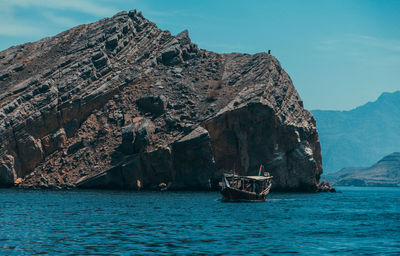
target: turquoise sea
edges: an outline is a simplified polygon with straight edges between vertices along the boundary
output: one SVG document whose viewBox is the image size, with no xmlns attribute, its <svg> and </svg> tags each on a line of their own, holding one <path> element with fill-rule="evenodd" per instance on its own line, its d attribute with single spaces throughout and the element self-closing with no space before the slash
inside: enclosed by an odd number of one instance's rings
<svg viewBox="0 0 400 256">
<path fill-rule="evenodd" d="M 271 193 L 265 203 L 222 203 L 218 192 L 149 192 L 84 190 L 58 191 L 0 189 L 0 255 L 189 255 L 280 255 L 289 254 L 312 255 L 400 255 L 400 188 L 376 188 L 338 187 L 339 193 L 298 194 L 292 193 Z"/>
</svg>

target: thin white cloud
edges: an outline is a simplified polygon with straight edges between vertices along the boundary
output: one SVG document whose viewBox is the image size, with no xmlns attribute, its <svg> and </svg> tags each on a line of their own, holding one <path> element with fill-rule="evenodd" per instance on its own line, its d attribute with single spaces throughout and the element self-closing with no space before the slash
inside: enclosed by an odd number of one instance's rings
<svg viewBox="0 0 400 256">
<path fill-rule="evenodd" d="M 150 9 L 143 9 L 143 13 L 144 15 L 148 15 L 154 17 L 165 17 L 167 18 L 174 17 L 174 18 L 178 16 L 183 17 L 187 17 L 199 19 L 208 20 L 211 18 L 209 17 L 204 15 L 191 13 L 184 10 L 164 11 L 158 11 Z"/>
<path fill-rule="evenodd" d="M 47 0 L 0 0 L 0 6 L 3 8 L 27 8 L 38 7 L 46 9 L 61 10 L 71 10 L 79 12 L 88 14 L 99 17 L 111 16 L 117 12 L 115 8 L 105 3 L 107 2 L 96 0 L 98 1 L 90 0 L 85 1 L 79 0 L 67 0 L 63 1 Z"/>
<path fill-rule="evenodd" d="M 4 6 L 4 8 L 0 9 L 0 15 L 1 19 L 0 26 L 0 36 L 31 36 L 39 34 L 42 34 L 46 31 L 32 24 L 24 21 L 20 19 L 15 18 L 13 14 L 13 9 L 8 6 Z"/>
<path fill-rule="evenodd" d="M 317 47 L 318 50 L 333 50 L 339 47 L 347 47 L 356 48 L 354 47 L 363 48 L 372 48 L 391 51 L 400 53 L 400 40 L 388 39 L 384 39 L 371 36 L 354 34 L 349 34 L 340 39 L 330 39 L 322 41 Z"/>
<path fill-rule="evenodd" d="M 43 15 L 45 18 L 51 22 L 61 26 L 62 27 L 70 28 L 76 26 L 80 24 L 80 22 L 79 21 L 69 17 L 64 16 L 56 15 L 52 12 L 44 12 Z"/>
<path fill-rule="evenodd" d="M 3 36 L 23 36 L 21 35 L 28 36 L 34 36 L 40 34 L 45 34 L 46 32 L 45 30 L 32 26 L 28 26 L 24 24 L 20 24 L 5 22 L 7 23 L 2 23 L 0 26 L 0 35 Z"/>
<path fill-rule="evenodd" d="M 360 35 L 358 39 L 359 42 L 363 42 L 366 45 L 372 47 L 380 48 L 396 52 L 400 52 L 400 40 L 382 39 L 374 37 L 362 35 Z"/>
<path fill-rule="evenodd" d="M 320 42 L 316 48 L 319 52 L 317 55 L 327 57 L 324 54 L 332 55 L 330 54 L 340 55 L 353 63 L 360 65 L 376 68 L 390 68 L 400 65 L 400 40 L 379 38 L 371 36 L 355 34 L 348 34 L 339 39 L 331 39 Z"/>
<path fill-rule="evenodd" d="M 1 19 L 0 26 L 0 36 L 35 37 L 33 38 L 47 36 L 55 32 L 53 24 L 57 25 L 60 29 L 70 28 L 84 22 L 62 15 L 63 11 L 73 11 L 79 13 L 90 15 L 101 18 L 114 15 L 117 11 L 114 7 L 110 6 L 111 1 L 97 0 L 89 0 L 85 1 L 73 0 L 58 1 L 54 0 L 0 0 L 0 15 Z M 21 16 L 21 9 L 27 9 L 35 13 L 35 16 L 40 16 L 40 19 L 28 16 Z"/>
</svg>

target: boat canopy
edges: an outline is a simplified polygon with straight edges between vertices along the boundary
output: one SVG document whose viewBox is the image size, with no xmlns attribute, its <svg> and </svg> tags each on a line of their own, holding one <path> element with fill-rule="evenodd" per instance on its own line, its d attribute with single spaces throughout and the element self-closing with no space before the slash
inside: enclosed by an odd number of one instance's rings
<svg viewBox="0 0 400 256">
<path fill-rule="evenodd" d="M 224 175 L 228 178 L 239 179 L 246 179 L 251 180 L 262 181 L 274 178 L 271 176 L 241 176 L 230 174 L 226 174 Z"/>
<path fill-rule="evenodd" d="M 264 180 L 271 179 L 274 177 L 270 176 L 266 177 L 264 176 L 244 176 L 242 177 L 246 179 L 259 180 Z"/>
</svg>

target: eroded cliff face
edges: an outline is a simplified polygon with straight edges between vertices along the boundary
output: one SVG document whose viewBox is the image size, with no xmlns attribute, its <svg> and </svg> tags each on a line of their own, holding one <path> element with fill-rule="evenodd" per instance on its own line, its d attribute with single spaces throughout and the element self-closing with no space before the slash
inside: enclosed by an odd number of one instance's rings
<svg viewBox="0 0 400 256">
<path fill-rule="evenodd" d="M 305 109 L 289 77 L 274 57 L 265 53 L 253 54 L 219 54 L 200 49 L 192 43 L 186 30 L 174 37 L 167 31 L 162 31 L 136 11 L 123 12 L 91 24 L 79 26 L 52 37 L 10 48 L 0 53 L 0 185 L 5 186 L 61 188 L 65 187 L 134 188 L 207 189 L 215 186 L 224 171 L 235 169 L 242 174 L 256 174 L 261 163 L 274 177 L 274 190 L 314 191 L 322 173 L 320 147 L 313 116 Z"/>
</svg>

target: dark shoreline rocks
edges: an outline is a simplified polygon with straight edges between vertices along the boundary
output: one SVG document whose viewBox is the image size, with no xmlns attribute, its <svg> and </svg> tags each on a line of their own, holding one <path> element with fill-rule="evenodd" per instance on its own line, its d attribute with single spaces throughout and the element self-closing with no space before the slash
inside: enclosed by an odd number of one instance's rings
<svg viewBox="0 0 400 256">
<path fill-rule="evenodd" d="M 136 11 L 120 13 L 94 23 L 76 27 L 52 37 L 35 42 L 12 47 L 0 53 L 0 72 L 1 76 L 0 87 L 0 186 L 32 187 L 55 188 L 83 187 L 87 188 L 146 189 L 216 189 L 222 173 L 234 169 L 241 175 L 255 175 L 261 163 L 275 177 L 273 191 L 316 191 L 322 171 L 320 146 L 313 116 L 306 110 L 288 75 L 282 68 L 277 59 L 267 53 L 249 54 L 219 54 L 201 49 L 191 42 L 187 30 L 173 37 L 169 31 L 163 31 Z"/>
<path fill-rule="evenodd" d="M 316 193 L 317 192 L 336 192 L 335 188 L 326 181 L 323 181 L 318 185 Z"/>
</svg>

